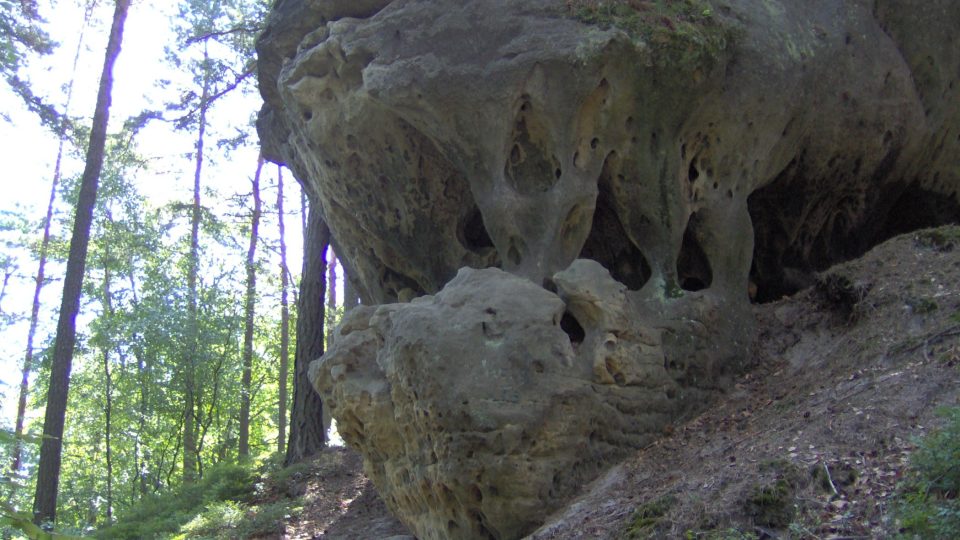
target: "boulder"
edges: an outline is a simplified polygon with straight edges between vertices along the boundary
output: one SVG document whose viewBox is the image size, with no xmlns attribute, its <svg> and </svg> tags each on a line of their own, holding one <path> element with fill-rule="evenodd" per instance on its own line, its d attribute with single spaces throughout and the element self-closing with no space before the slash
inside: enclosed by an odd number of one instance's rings
<svg viewBox="0 0 960 540">
<path fill-rule="evenodd" d="M 748 301 L 774 299 L 809 282 L 811 274 L 906 229 L 960 219 L 960 40 L 955 36 L 960 6 L 955 0 L 710 0 L 681 0 L 665 3 L 577 0 L 366 0 L 281 0 L 274 6 L 258 46 L 263 107 L 258 124 L 266 157 L 290 166 L 327 222 L 366 306 L 347 318 L 328 354 L 312 367 L 315 381 L 391 507 L 419 537 L 510 538 L 524 533 L 590 476 L 724 389 L 729 373 L 739 369 L 751 334 Z"/>
<path fill-rule="evenodd" d="M 678 380 L 677 373 L 692 374 L 683 363 L 717 358 L 719 351 L 701 352 L 708 339 L 683 307 L 701 310 L 709 303 L 706 297 L 672 306 L 673 313 L 637 319 L 638 312 L 653 315 L 647 300 L 618 283 L 595 261 L 580 259 L 555 277 L 558 293 L 551 292 L 526 279 L 497 269 L 464 269 L 436 295 L 420 297 L 408 303 L 358 307 L 351 311 L 338 329 L 333 348 L 311 366 L 310 377 L 338 421 L 338 432 L 348 444 L 362 449 L 365 469 L 390 509 L 421 539 L 466 538 L 515 538 L 535 528 L 565 499 L 631 450 L 650 444 L 683 412 L 699 406 L 706 390 L 717 385 L 725 362 L 699 373 L 700 380 Z M 725 360 L 733 358 L 740 348 L 727 349 Z"/>
</svg>

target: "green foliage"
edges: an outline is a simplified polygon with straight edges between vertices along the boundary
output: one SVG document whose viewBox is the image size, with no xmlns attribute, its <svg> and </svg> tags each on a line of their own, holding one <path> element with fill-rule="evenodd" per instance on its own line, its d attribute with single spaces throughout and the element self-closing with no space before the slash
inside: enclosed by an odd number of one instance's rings
<svg viewBox="0 0 960 540">
<path fill-rule="evenodd" d="M 930 229 L 921 230 L 916 233 L 915 240 L 918 245 L 943 252 L 950 251 L 960 244 L 960 226 L 951 225 Z"/>
<path fill-rule="evenodd" d="M 567 3 L 569 12 L 575 18 L 585 23 L 596 25 L 604 29 L 619 28 L 632 37 L 650 45 L 656 54 L 653 61 L 674 67 L 686 65 L 694 67 L 711 63 L 725 50 L 733 33 L 717 21 L 709 4 L 701 0 L 661 0 L 649 1 L 627 0 L 573 0 Z"/>
<path fill-rule="evenodd" d="M 772 480 L 755 485 L 744 501 L 744 508 L 755 524 L 775 529 L 785 529 L 790 525 L 797 513 L 797 509 L 794 500 L 797 489 L 803 482 L 805 478 L 797 466 L 786 460 L 773 460 L 759 464 L 760 472 L 774 475 Z"/>
<path fill-rule="evenodd" d="M 943 539 L 960 538 L 960 453 L 960 406 L 938 411 L 946 420 L 944 427 L 921 440 L 917 449 L 911 457 L 911 477 L 901 488 L 897 514 L 905 537 Z"/>
<path fill-rule="evenodd" d="M 188 524 L 199 529 L 219 515 L 221 520 L 230 517 L 230 504 L 237 505 L 254 494 L 254 472 L 248 465 L 224 464 L 210 468 L 202 479 L 156 496 L 148 497 L 125 513 L 115 525 L 97 532 L 97 538 L 162 538 L 172 536 Z"/>
<path fill-rule="evenodd" d="M 181 527 L 178 534 L 171 536 L 176 539 L 236 539 L 278 535 L 284 531 L 284 523 L 299 510 L 290 500 L 282 500 L 277 502 L 258 506 L 249 506 L 231 501 L 226 501 L 212 504 L 186 524 Z"/>
<path fill-rule="evenodd" d="M 625 538 L 633 539 L 646 538 L 651 537 L 656 526 L 676 502 L 674 498 L 669 496 L 665 496 L 647 502 L 638 506 L 627 525 L 624 535 Z"/>
<path fill-rule="evenodd" d="M 255 482 L 262 476 L 271 485 L 278 486 L 295 475 L 304 473 L 311 467 L 308 463 L 280 469 L 273 459 L 257 469 L 250 465 L 220 465 L 211 469 L 201 481 L 146 499 L 123 515 L 118 523 L 97 533 L 97 538 L 135 539 L 168 538 L 186 539 L 191 538 L 229 539 L 276 535 L 282 532 L 286 521 L 301 510 L 298 499 L 285 498 L 262 504 L 254 504 L 251 499 L 263 488 Z"/>
</svg>

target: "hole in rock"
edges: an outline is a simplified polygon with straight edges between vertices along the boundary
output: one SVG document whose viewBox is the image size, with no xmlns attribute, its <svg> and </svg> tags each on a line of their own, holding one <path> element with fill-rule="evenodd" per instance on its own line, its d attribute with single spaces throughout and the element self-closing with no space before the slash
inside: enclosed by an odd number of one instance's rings
<svg viewBox="0 0 960 540">
<path fill-rule="evenodd" d="M 542 361 L 536 360 L 532 363 L 533 370 L 537 373 L 542 373 L 545 371 L 545 367 Z"/>
<path fill-rule="evenodd" d="M 381 272 L 380 279 L 381 289 L 394 299 L 399 299 L 401 292 L 408 291 L 405 296 L 412 292 L 413 297 L 423 296 L 426 292 L 417 281 L 389 267 L 384 267 Z"/>
<path fill-rule="evenodd" d="M 569 312 L 565 312 L 561 318 L 560 327 L 568 336 L 572 344 L 579 344 L 583 342 L 585 338 L 585 331 L 577 319 Z"/>
<path fill-rule="evenodd" d="M 688 171 L 688 180 L 692 183 L 696 181 L 699 178 L 700 174 L 694 162 L 691 162 Z"/>
<path fill-rule="evenodd" d="M 525 247 L 524 241 L 516 237 L 512 237 L 510 240 L 507 255 L 507 261 L 514 266 L 519 266 L 522 261 L 522 251 Z"/>
<path fill-rule="evenodd" d="M 628 236 L 618 214 L 613 192 L 613 178 L 617 176 L 619 167 L 617 155 L 612 153 L 606 160 L 598 182 L 598 194 L 592 219 L 591 230 L 578 257 L 596 261 L 609 271 L 613 278 L 631 290 L 640 290 L 651 276 L 651 268 L 645 257 Z"/>
<path fill-rule="evenodd" d="M 684 235 L 681 249 L 677 262 L 677 272 L 679 284 L 682 289 L 688 291 L 698 291 L 708 288 L 712 282 L 712 270 L 705 253 L 700 243 L 699 232 L 701 225 L 699 215 L 695 213 L 690 217 Z"/>
<path fill-rule="evenodd" d="M 474 206 L 461 221 L 459 229 L 458 239 L 463 247 L 472 252 L 480 254 L 485 254 L 495 247 L 483 222 L 483 217 L 478 207 Z"/>
<path fill-rule="evenodd" d="M 897 235 L 928 227 L 960 222 L 960 204 L 950 195 L 929 191 L 916 184 L 890 184 L 880 191 L 871 186 L 893 170 L 894 159 L 886 159 L 877 167 L 867 166 L 850 156 L 845 163 L 864 168 L 862 178 L 850 177 L 850 167 L 838 162 L 836 170 L 822 178 L 806 164 L 802 154 L 789 164 L 772 183 L 752 193 L 748 199 L 748 207 L 754 230 L 754 250 L 750 278 L 752 299 L 760 303 L 778 300 L 813 284 L 815 272 L 824 270 L 835 264 L 860 256 L 879 243 Z M 864 190 L 874 190 L 866 199 L 859 193 Z"/>
<path fill-rule="evenodd" d="M 504 165 L 504 177 L 512 188 L 521 195 L 530 195 L 547 191 L 553 186 L 558 178 L 554 172 L 558 170 L 556 158 L 547 151 L 548 132 L 534 114 L 527 111 L 521 111 L 513 135 L 513 145 Z"/>
</svg>

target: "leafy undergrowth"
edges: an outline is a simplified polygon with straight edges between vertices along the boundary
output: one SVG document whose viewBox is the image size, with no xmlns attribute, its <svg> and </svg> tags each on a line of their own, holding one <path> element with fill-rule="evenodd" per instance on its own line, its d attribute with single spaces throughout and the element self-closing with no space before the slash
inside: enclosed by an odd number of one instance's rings
<svg viewBox="0 0 960 540">
<path fill-rule="evenodd" d="M 919 442 L 918 448 L 912 457 L 910 476 L 900 489 L 901 501 L 896 510 L 905 537 L 954 539 L 960 537 L 960 444 L 960 406 L 940 410 L 941 415 L 947 420 L 946 425 Z"/>
<path fill-rule="evenodd" d="M 201 480 L 168 493 L 150 498 L 121 516 L 116 525 L 97 532 L 96 537 L 111 539 L 188 538 L 254 538 L 272 535 L 282 531 L 285 523 L 298 509 L 296 498 L 279 498 L 264 500 L 261 496 L 266 487 L 283 481 L 290 474 L 287 470 L 269 466 L 255 467 L 231 464 L 218 466 L 209 470 Z"/>
<path fill-rule="evenodd" d="M 389 514 L 363 473 L 359 455 L 343 447 L 329 447 L 312 460 L 282 468 L 273 460 L 257 467 L 232 465 L 211 469 L 200 482 L 162 496 L 153 498 L 122 516 L 115 526 L 97 532 L 97 537 L 115 539 L 309 539 L 321 537 L 328 539 L 381 538 L 405 534 L 403 526 Z"/>
</svg>

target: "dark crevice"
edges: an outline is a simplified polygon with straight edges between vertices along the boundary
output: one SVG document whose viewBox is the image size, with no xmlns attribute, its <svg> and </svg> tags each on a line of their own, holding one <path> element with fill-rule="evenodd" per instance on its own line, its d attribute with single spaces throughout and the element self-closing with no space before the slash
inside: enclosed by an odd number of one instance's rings
<svg viewBox="0 0 960 540">
<path fill-rule="evenodd" d="M 461 221 L 458 233 L 458 238 L 461 244 L 468 250 L 474 253 L 485 255 L 495 247 L 483 222 L 483 217 L 478 207 L 474 206 Z"/>
<path fill-rule="evenodd" d="M 754 228 L 754 249 L 751 273 L 751 297 L 758 302 L 774 301 L 814 284 L 815 274 L 835 264 L 861 256 L 874 246 L 892 237 L 922 228 L 960 222 L 960 205 L 954 197 L 926 190 L 917 183 L 889 183 L 877 189 L 894 168 L 900 151 L 893 144 L 886 157 L 868 171 L 862 159 L 837 157 L 828 161 L 826 173 L 808 166 L 803 155 L 797 157 L 772 183 L 752 193 L 748 199 L 748 208 Z"/>
<path fill-rule="evenodd" d="M 699 240 L 699 231 L 701 227 L 700 219 L 698 214 L 693 214 L 689 219 L 684 235 L 681 250 L 677 262 L 677 272 L 679 284 L 682 289 L 688 291 L 697 291 L 709 288 L 712 282 L 712 269 Z"/>
<path fill-rule="evenodd" d="M 614 165 L 615 155 L 611 155 L 605 164 L 598 183 L 598 195 L 592 221 L 591 229 L 579 256 L 581 258 L 595 260 L 607 269 L 614 279 L 635 291 L 641 289 L 651 276 L 651 268 L 644 255 L 629 238 L 617 214 L 613 190 L 613 179 L 616 173 Z"/>
<path fill-rule="evenodd" d="M 416 280 L 400 273 L 389 267 L 384 267 L 381 272 L 380 283 L 380 288 L 393 298 L 391 299 L 396 299 L 400 296 L 400 292 L 408 289 L 413 292 L 414 297 L 424 296 L 426 292 Z"/>
<path fill-rule="evenodd" d="M 689 166 L 688 173 L 688 179 L 691 183 L 695 182 L 699 178 L 700 174 L 696 166 L 695 162 L 691 162 Z"/>
<path fill-rule="evenodd" d="M 585 330 L 576 318 L 568 311 L 563 314 L 560 323 L 560 327 L 568 336 L 571 343 L 577 345 L 583 342 L 585 338 Z"/>
<path fill-rule="evenodd" d="M 915 186 L 904 191 L 892 206 L 887 219 L 880 234 L 881 241 L 897 235 L 923 228 L 933 227 L 950 223 L 960 223 L 960 205 L 955 197 L 931 192 Z"/>
</svg>

